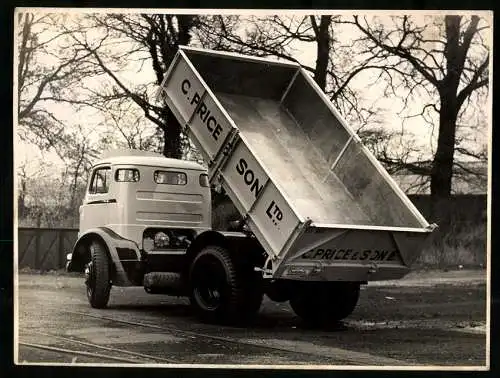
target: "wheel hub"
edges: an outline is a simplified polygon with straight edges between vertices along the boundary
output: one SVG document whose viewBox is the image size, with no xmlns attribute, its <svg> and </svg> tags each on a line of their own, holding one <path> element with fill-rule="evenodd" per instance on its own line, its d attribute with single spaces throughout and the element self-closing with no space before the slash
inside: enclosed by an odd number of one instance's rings
<svg viewBox="0 0 500 378">
<path fill-rule="evenodd" d="M 218 301 L 220 298 L 220 293 L 218 289 L 216 288 L 208 288 L 207 291 L 207 295 L 210 301 Z"/>
<path fill-rule="evenodd" d="M 206 265 L 204 265 L 203 269 L 198 268 L 195 273 L 195 280 L 196 284 L 195 295 L 205 308 L 212 310 L 217 309 L 221 304 L 225 281 L 219 276 L 222 274 L 221 269 L 217 262 L 210 259 L 206 259 Z"/>
<path fill-rule="evenodd" d="M 200 301 L 208 308 L 213 309 L 217 308 L 220 304 L 221 300 L 221 293 L 218 287 L 199 287 L 196 289 L 196 293 Z"/>
</svg>

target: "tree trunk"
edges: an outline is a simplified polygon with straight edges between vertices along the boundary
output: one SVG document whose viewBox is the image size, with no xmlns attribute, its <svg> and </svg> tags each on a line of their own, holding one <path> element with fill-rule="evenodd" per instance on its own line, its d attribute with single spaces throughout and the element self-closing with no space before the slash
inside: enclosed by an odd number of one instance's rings
<svg viewBox="0 0 500 378">
<path fill-rule="evenodd" d="M 21 177 L 21 189 L 18 198 L 18 214 L 19 218 L 23 218 L 27 216 L 27 211 L 25 199 L 26 195 L 26 181 L 25 177 Z"/>
<path fill-rule="evenodd" d="M 442 211 L 446 206 L 444 205 L 451 196 L 456 132 L 459 107 L 457 99 L 457 90 L 460 82 L 460 78 L 463 68 L 464 53 L 460 44 L 460 22 L 461 18 L 457 16 L 446 16 L 445 20 L 446 28 L 446 44 L 444 53 L 446 58 L 446 75 L 442 80 L 438 89 L 440 97 L 440 106 L 439 131 L 437 145 L 437 149 L 434 157 L 431 175 L 431 199 L 433 206 L 433 216 L 437 221 L 444 220 L 445 216 Z"/>
<path fill-rule="evenodd" d="M 81 163 L 82 157 L 81 159 L 81 155 L 80 158 L 76 166 L 74 171 L 73 178 L 71 186 L 71 191 L 69 207 L 70 210 L 75 208 L 76 206 L 77 191 L 78 185 L 78 180 Z M 62 202 L 58 205 L 62 206 Z M 83 155 L 84 151 L 81 151 Z M 82 150 L 83 150 L 83 146 L 82 145 Z"/>
<path fill-rule="evenodd" d="M 431 195 L 435 197 L 449 197 L 451 193 L 452 183 L 453 162 L 455 146 L 456 122 L 456 111 L 448 105 L 444 103 L 442 103 L 440 115 L 438 140 L 436 153 L 433 162 L 433 166 L 431 176 Z"/>
<path fill-rule="evenodd" d="M 181 134 L 182 130 L 181 126 L 171 111 L 165 106 L 165 121 L 166 127 L 163 128 L 164 136 L 163 156 L 178 159 L 182 158 Z"/>
<path fill-rule="evenodd" d="M 432 213 L 433 221 L 444 221 L 447 216 L 445 213 L 446 204 L 451 195 L 455 144 L 457 113 L 456 107 L 454 103 L 455 96 L 452 97 L 446 96 L 441 96 L 441 107 L 439 125 L 439 131 L 437 149 L 434 157 L 431 175 L 431 191 Z"/>
<path fill-rule="evenodd" d="M 188 15 L 179 15 L 177 16 L 179 32 L 178 33 L 178 45 L 188 45 L 191 39 L 191 35 L 190 33 L 193 27 L 197 21 L 196 16 Z"/>
<path fill-rule="evenodd" d="M 329 58 L 330 44 L 329 27 L 331 23 L 331 16 L 321 16 L 320 24 L 316 34 L 317 44 L 317 55 L 315 71 L 314 78 L 319 87 L 325 92 L 326 84 L 327 73 Z"/>
</svg>

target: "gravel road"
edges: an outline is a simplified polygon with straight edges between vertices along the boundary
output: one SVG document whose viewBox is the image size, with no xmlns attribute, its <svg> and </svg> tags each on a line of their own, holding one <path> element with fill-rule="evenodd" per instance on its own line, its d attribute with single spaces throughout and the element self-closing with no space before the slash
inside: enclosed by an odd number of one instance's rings
<svg viewBox="0 0 500 378">
<path fill-rule="evenodd" d="M 17 347 L 19 363 L 128 364 L 181 364 L 216 364 L 222 366 L 246 365 L 285 366 L 293 367 L 310 366 L 333 368 L 340 366 L 361 366 L 436 367 L 483 369 L 487 363 L 486 290 L 486 272 L 481 270 L 449 272 L 422 272 L 412 273 L 402 280 L 371 283 L 362 289 L 359 305 L 353 314 L 343 322 L 330 330 L 315 330 L 305 328 L 291 310 L 288 303 L 275 303 L 265 299 L 257 322 L 250 327 L 244 328 L 210 325 L 201 323 L 192 316 L 187 299 L 148 294 L 141 288 L 113 288 L 109 308 L 104 310 L 91 309 L 87 302 L 82 277 L 55 275 L 23 274 L 18 276 L 18 298 Z"/>
</svg>

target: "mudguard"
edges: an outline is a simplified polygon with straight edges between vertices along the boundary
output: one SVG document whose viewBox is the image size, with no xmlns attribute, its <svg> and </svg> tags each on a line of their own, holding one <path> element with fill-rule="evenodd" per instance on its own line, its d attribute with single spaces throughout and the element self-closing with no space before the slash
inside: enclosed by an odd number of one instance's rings
<svg viewBox="0 0 500 378">
<path fill-rule="evenodd" d="M 105 245 L 108 255 L 113 267 L 112 276 L 113 285 L 120 286 L 141 286 L 143 274 L 142 269 L 141 252 L 139 246 L 133 241 L 123 238 L 119 235 L 110 229 L 105 227 L 100 227 L 87 230 L 80 235 L 73 248 L 72 253 L 67 256 L 67 270 L 75 272 L 83 272 L 85 265 L 90 259 L 90 252 L 88 247 L 91 242 L 96 239 L 100 241 Z"/>
<path fill-rule="evenodd" d="M 188 261 L 194 258 L 197 253 L 207 246 L 212 245 L 224 247 L 238 254 L 239 256 L 255 266 L 262 267 L 267 257 L 264 249 L 256 238 L 249 235 L 248 233 L 235 231 L 218 231 L 210 230 L 199 234 L 186 251 Z"/>
</svg>

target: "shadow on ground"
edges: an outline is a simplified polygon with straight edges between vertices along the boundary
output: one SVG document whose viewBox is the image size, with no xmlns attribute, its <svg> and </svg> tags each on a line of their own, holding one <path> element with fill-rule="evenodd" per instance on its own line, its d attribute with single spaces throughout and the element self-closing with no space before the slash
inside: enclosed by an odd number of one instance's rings
<svg viewBox="0 0 500 378">
<path fill-rule="evenodd" d="M 254 320 L 243 324 L 227 323 L 213 324 L 203 322 L 196 318 L 189 304 L 155 303 L 157 304 L 109 304 L 108 309 L 118 312 L 122 312 L 126 316 L 132 311 L 137 311 L 146 313 L 153 316 L 159 316 L 163 317 L 174 318 L 188 322 L 193 326 L 205 326 L 209 325 L 220 326 L 229 326 L 233 328 L 260 330 L 275 330 L 281 333 L 286 330 L 295 331 L 298 329 L 307 330 L 320 330 L 334 332 L 346 331 L 350 329 L 344 322 L 332 322 L 330 325 L 321 327 L 307 324 L 301 321 L 301 319 L 289 311 L 275 312 L 263 311 L 262 308 Z"/>
</svg>

